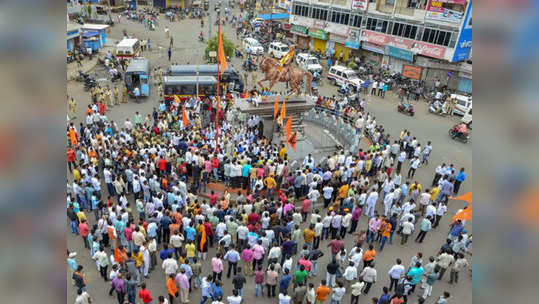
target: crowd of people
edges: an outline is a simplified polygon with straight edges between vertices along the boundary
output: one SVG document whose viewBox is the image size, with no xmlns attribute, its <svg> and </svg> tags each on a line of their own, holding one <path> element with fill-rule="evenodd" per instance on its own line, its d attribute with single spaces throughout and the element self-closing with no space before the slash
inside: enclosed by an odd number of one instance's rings
<svg viewBox="0 0 539 304">
<path fill-rule="evenodd" d="M 81 254 L 68 249 L 67 262 L 70 277 L 77 291 L 76 304 L 90 303 L 93 299 L 87 289 L 86 273 L 96 271 L 109 288 L 103 291 L 120 303 L 188 303 L 193 292 L 201 297 L 200 304 L 241 304 L 246 293 L 283 303 L 386 303 L 449 303 L 450 293 L 442 290 L 433 295 L 433 288 L 449 269 L 449 283 L 457 284 L 460 276 L 469 269 L 468 256 L 472 239 L 461 220 L 453 221 L 447 231 L 447 240 L 429 240 L 429 232 L 434 229 L 447 229 L 439 223 L 446 214 L 450 196 L 457 193 L 466 178 L 465 167 L 458 170 L 451 164 L 439 164 L 433 172 L 433 180 L 426 185 L 415 179 L 416 170 L 427 170 L 433 143 L 417 139 L 408 129 L 393 137 L 365 108 L 365 99 L 349 101 L 347 97 L 317 97 L 317 105 L 350 119 L 358 135 L 363 134 L 370 143 L 356 155 L 341 149 L 318 161 L 310 154 L 302 160 L 289 159 L 287 145 L 272 143 L 263 135 L 259 117 L 243 114 L 233 106 L 238 96 L 226 95 L 219 102 L 215 97 L 199 100 L 192 98 L 183 104 L 176 101 L 162 102 L 149 114 L 138 113 L 122 122 L 111 121 L 106 117 L 107 107 L 120 104 L 119 89 L 97 87 L 91 91 L 91 101 L 79 126 L 69 122 L 67 129 L 67 213 L 70 232 L 78 238 L 96 265 L 82 265 L 76 257 Z M 410 237 L 416 242 L 441 242 L 440 250 L 430 253 L 417 252 L 408 262 L 398 257 L 390 267 L 380 267 L 375 260 L 387 250 L 397 250 L 408 244 Z M 166 286 L 166 294 L 158 294 L 147 287 L 149 278 Z M 390 278 L 390 285 L 373 287 L 384 276 Z M 152 72 L 154 79 L 162 78 L 164 72 L 159 67 Z M 254 280 L 254 290 L 245 290 L 249 280 Z M 323 256 L 329 257 L 328 264 L 318 265 Z M 384 95 L 388 85 L 381 85 L 378 94 Z M 122 102 L 127 99 L 126 89 L 122 88 Z M 353 239 L 353 246 L 347 246 L 345 240 Z M 219 118 L 219 130 L 214 127 Z"/>
<path fill-rule="evenodd" d="M 437 166 L 431 188 L 411 179 L 418 167 L 427 164 L 432 148 L 430 141 L 423 147 L 406 129 L 393 141 L 374 117 L 361 108 L 355 109 L 357 132 L 367 134 L 373 144 L 356 156 L 341 150 L 317 163 L 310 154 L 293 168 L 284 145 L 271 144 L 259 132 L 256 118 L 240 114 L 231 106 L 233 100 L 222 99 L 223 118 L 218 135 L 213 127 L 201 128 L 205 116 L 196 99 L 185 103 L 186 122 L 178 102 L 163 105 L 145 118 L 137 112 L 132 123 L 128 118 L 121 126 L 107 119 L 101 102 L 94 93 L 86 114 L 89 118 L 77 128 L 71 123 L 67 130 L 67 159 L 71 182 L 67 184 L 67 211 L 72 233 L 78 235 L 96 263 L 96 268 L 105 281 L 111 280 L 110 296 L 116 293 L 119 303 L 135 303 L 137 295 L 144 303 L 151 303 L 152 294 L 143 283 L 157 267 L 165 270 L 168 295 L 160 297 L 160 303 L 186 302 L 191 291 L 200 289 L 203 301 L 241 303 L 246 276 L 255 276 L 255 295 L 274 297 L 278 295 L 280 303 L 322 303 L 328 298 L 333 303 L 342 303 L 345 293 L 350 294 L 352 302 L 357 301 L 360 294 L 367 295 L 377 279 L 375 256 L 392 245 L 395 232 L 401 237 L 400 246 L 415 232 L 417 242 L 423 242 L 428 232 L 438 226 L 447 209 L 449 195 L 457 192 L 465 177 L 464 168 L 457 172 L 452 164 Z M 423 253 L 418 253 L 410 262 L 407 270 L 400 259 L 389 271 L 391 282 L 376 303 L 404 303 L 419 284 L 426 289 L 419 299 L 428 299 L 435 283 L 449 267 L 451 282 L 458 282 L 458 273 L 468 266 L 465 255 L 471 241 L 462 221 L 453 222 L 448 239 L 436 257 L 432 256 L 423 263 Z M 86 296 L 83 266 L 71 261 L 72 277 L 82 299 Z M 321 286 L 309 282 L 318 275 L 318 259 L 325 254 L 331 254 Z M 207 182 L 224 183 L 225 192 L 207 191 Z M 234 289 L 230 295 L 223 295 L 223 282 L 231 278 Z M 342 240 L 353 236 L 356 245 L 348 251 Z M 211 273 L 202 273 L 204 263 L 211 263 Z M 408 161 L 410 166 L 404 179 L 400 172 Z M 206 111 L 215 112 L 216 100 L 212 101 Z M 450 295 L 444 294 L 437 303 L 442 303 Z M 384 206 L 378 214 L 377 205 Z M 70 252 L 69 259 L 76 259 Z"/>
</svg>

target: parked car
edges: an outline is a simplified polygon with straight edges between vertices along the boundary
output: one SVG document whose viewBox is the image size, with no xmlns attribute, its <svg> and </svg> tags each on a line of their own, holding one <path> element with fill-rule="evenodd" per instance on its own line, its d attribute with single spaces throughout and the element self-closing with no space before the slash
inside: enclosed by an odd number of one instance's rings
<svg viewBox="0 0 539 304">
<path fill-rule="evenodd" d="M 341 86 L 344 82 L 349 85 L 356 90 L 363 85 L 364 81 L 359 78 L 355 71 L 347 68 L 347 67 L 335 65 L 336 66 L 331 67 L 328 72 L 327 77 L 333 85 L 337 85 Z"/>
<path fill-rule="evenodd" d="M 281 58 L 289 52 L 289 48 L 288 45 L 285 44 L 280 42 L 271 42 L 268 48 L 268 54 L 273 57 L 277 58 Z"/>
<path fill-rule="evenodd" d="M 319 62 L 317 57 L 314 56 L 308 53 L 300 53 L 296 55 L 296 62 L 299 67 L 304 70 L 308 71 L 312 73 L 316 72 L 321 73 L 322 69 L 322 67 Z"/>
<path fill-rule="evenodd" d="M 472 108 L 470 105 L 470 107 L 466 113 L 465 113 L 461 119 L 461 122 L 465 123 L 471 130 L 472 126 Z"/>
<path fill-rule="evenodd" d="M 244 48 L 245 49 L 247 53 L 247 50 L 248 46 L 251 51 L 251 54 L 256 55 L 262 55 L 264 52 L 264 48 L 260 43 L 259 41 L 253 38 L 248 37 L 243 40 L 243 44 Z"/>
<path fill-rule="evenodd" d="M 457 100 L 457 102 L 455 106 L 454 113 L 462 116 L 466 114 L 468 110 L 472 108 L 472 97 L 458 94 L 451 94 L 450 98 L 454 99 L 453 98 Z"/>
<path fill-rule="evenodd" d="M 264 19 L 258 17 L 253 19 L 252 18 L 251 22 L 250 22 L 253 27 L 255 27 L 259 26 L 264 23 Z"/>
</svg>

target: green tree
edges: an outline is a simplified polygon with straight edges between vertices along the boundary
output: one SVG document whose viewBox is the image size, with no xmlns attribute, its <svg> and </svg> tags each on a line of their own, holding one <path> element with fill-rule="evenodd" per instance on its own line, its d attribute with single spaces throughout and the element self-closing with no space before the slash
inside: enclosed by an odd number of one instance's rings
<svg viewBox="0 0 539 304">
<path fill-rule="evenodd" d="M 205 54 L 205 58 L 209 58 L 209 52 L 213 51 L 217 52 L 218 44 L 218 38 L 216 34 L 215 36 L 208 40 L 206 44 Z M 233 42 L 229 40 L 222 34 L 223 45 L 224 49 L 225 55 L 230 58 L 234 55 L 234 52 L 235 46 Z"/>
</svg>

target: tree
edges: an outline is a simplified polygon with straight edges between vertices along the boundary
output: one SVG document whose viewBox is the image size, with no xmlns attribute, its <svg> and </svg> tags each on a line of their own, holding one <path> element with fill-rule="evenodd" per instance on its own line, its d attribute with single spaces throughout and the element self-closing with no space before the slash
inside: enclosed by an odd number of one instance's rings
<svg viewBox="0 0 539 304">
<path fill-rule="evenodd" d="M 223 45 L 226 57 L 230 58 L 234 55 L 234 51 L 235 47 L 234 43 L 226 38 L 224 34 L 222 34 Z M 218 44 L 218 38 L 216 34 L 215 36 L 208 40 L 206 45 L 205 54 L 205 58 L 209 58 L 209 52 L 213 51 L 217 52 Z"/>
</svg>

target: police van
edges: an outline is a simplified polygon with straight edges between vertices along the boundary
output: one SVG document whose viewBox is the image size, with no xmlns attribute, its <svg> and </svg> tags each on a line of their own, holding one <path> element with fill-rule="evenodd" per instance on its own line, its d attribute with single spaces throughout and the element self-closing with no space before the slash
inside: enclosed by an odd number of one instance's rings
<svg viewBox="0 0 539 304">
<path fill-rule="evenodd" d="M 364 81 L 357 76 L 356 72 L 348 68 L 341 66 L 335 65 L 330 68 L 328 72 L 327 77 L 331 84 L 341 86 L 345 83 L 351 86 L 355 90 L 363 85 Z"/>
</svg>

